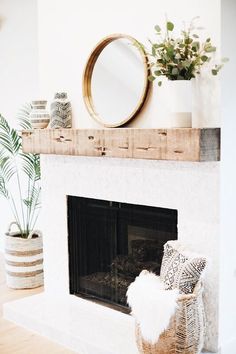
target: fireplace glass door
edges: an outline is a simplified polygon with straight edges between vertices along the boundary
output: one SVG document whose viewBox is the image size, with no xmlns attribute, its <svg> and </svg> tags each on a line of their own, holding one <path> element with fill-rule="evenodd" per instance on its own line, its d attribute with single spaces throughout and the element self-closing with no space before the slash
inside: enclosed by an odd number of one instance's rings
<svg viewBox="0 0 236 354">
<path fill-rule="evenodd" d="M 126 307 L 126 292 L 129 285 L 142 270 L 147 269 L 159 275 L 164 243 L 169 240 L 177 239 L 177 214 L 176 210 L 130 204 L 78 197 L 68 196 L 68 226 L 69 260 L 70 293 L 102 301 L 117 306 Z"/>
</svg>

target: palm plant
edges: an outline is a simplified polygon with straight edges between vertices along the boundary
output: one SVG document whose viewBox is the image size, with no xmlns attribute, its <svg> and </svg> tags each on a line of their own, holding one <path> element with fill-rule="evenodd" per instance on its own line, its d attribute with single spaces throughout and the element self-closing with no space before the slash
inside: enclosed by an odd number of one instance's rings
<svg viewBox="0 0 236 354">
<path fill-rule="evenodd" d="M 38 218 L 40 206 L 40 194 L 41 190 L 40 181 L 40 158 L 38 154 L 24 153 L 22 150 L 22 139 L 20 133 L 15 129 L 10 127 L 6 119 L 0 114 L 0 194 L 8 201 L 15 221 L 20 231 L 20 237 L 27 239 L 30 233 L 34 228 Z M 26 105 L 20 112 L 18 117 L 21 129 L 30 129 L 31 127 L 29 120 L 30 105 Z M 26 184 L 27 186 L 26 190 L 23 189 Z"/>
</svg>

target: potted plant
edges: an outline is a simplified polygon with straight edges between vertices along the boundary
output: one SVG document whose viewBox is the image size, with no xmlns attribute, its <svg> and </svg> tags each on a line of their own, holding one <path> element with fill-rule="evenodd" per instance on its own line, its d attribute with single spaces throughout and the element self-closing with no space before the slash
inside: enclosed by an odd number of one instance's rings
<svg viewBox="0 0 236 354">
<path fill-rule="evenodd" d="M 40 159 L 38 154 L 27 154 L 22 151 L 22 141 L 20 133 L 16 130 L 10 127 L 6 119 L 0 114 L 0 195 L 6 199 L 12 212 L 13 219 L 5 238 L 5 254 L 6 274 L 7 286 L 17 289 L 37 287 L 43 285 L 43 266 L 42 243 L 42 236 L 40 231 L 34 230 L 38 217 L 40 205 L 40 194 L 41 190 L 40 181 Z M 30 109 L 27 107 L 21 111 L 20 125 L 24 129 L 30 129 L 30 124 L 28 119 Z M 12 231 L 13 225 L 16 230 Z"/>
<path fill-rule="evenodd" d="M 202 67 L 207 65 L 212 59 L 213 55 L 216 51 L 216 47 L 212 43 L 211 38 L 208 38 L 201 43 L 197 30 L 201 28 L 196 28 L 194 24 L 196 17 L 191 22 L 188 28 L 181 31 L 180 35 L 175 38 L 173 32 L 175 27 L 172 22 L 166 21 L 164 33 L 159 25 L 155 25 L 155 32 L 158 38 L 156 42 L 149 41 L 152 48 L 147 49 L 141 44 L 149 57 L 151 73 L 149 77 L 150 81 L 158 80 L 158 85 L 161 86 L 163 77 L 168 78 L 168 91 L 170 98 L 170 110 L 175 114 L 174 117 L 178 119 L 174 123 L 177 127 L 182 126 L 191 127 L 191 103 L 192 99 L 191 94 L 191 82 L 195 77 L 201 73 Z M 228 59 L 224 58 L 220 64 L 215 64 L 210 68 L 212 75 L 217 75 L 223 64 Z"/>
</svg>

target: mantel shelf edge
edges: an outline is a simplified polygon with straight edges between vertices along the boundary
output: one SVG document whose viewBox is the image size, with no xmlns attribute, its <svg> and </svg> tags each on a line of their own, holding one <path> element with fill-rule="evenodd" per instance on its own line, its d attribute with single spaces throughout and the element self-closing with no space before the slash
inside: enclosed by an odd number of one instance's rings
<svg viewBox="0 0 236 354">
<path fill-rule="evenodd" d="M 116 128 L 114 129 L 42 129 L 26 130 L 22 132 L 22 139 L 23 151 L 27 153 L 66 155 L 100 157 L 110 157 L 161 160 L 186 161 L 198 162 L 205 161 L 220 161 L 220 128 L 198 128 L 154 129 Z"/>
</svg>

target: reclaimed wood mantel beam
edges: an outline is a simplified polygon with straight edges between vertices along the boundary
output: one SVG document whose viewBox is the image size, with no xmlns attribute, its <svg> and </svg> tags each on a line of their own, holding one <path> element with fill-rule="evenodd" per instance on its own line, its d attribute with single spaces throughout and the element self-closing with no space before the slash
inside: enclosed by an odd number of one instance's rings
<svg viewBox="0 0 236 354">
<path fill-rule="evenodd" d="M 110 157 L 162 160 L 187 161 L 220 161 L 220 128 L 201 128 L 150 129 L 116 128 L 114 129 L 41 129 L 22 131 L 22 140 L 24 152 L 44 154 L 71 155 L 79 156 Z"/>
</svg>

